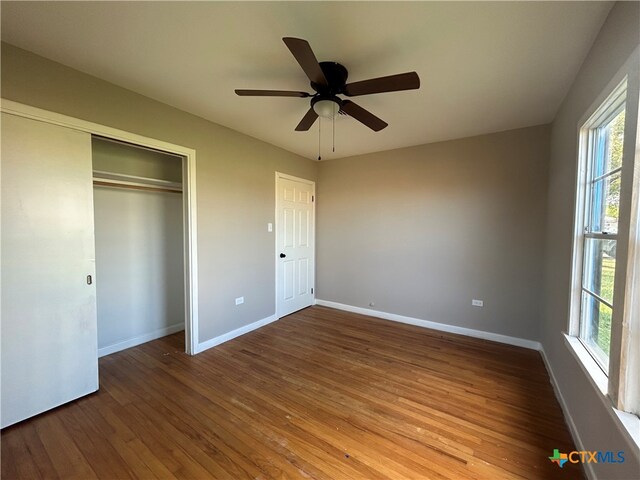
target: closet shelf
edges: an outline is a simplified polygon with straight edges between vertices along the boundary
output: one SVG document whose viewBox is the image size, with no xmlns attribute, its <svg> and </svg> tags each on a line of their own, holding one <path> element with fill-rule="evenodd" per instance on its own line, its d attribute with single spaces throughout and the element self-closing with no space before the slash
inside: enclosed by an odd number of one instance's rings
<svg viewBox="0 0 640 480">
<path fill-rule="evenodd" d="M 104 171 L 97 170 L 93 170 L 93 184 L 99 186 L 107 186 L 123 188 L 180 193 L 182 192 L 182 184 L 179 182 L 174 182 L 166 180 L 131 175 Z"/>
</svg>

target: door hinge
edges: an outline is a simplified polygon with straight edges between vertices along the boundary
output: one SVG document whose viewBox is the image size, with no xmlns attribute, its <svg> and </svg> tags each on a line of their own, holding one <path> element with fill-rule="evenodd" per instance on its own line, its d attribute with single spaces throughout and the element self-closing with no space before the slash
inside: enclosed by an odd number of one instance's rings
<svg viewBox="0 0 640 480">
<path fill-rule="evenodd" d="M 313 294 L 314 293 L 314 289 L 312 287 L 311 289 L 311 293 Z"/>
<path fill-rule="evenodd" d="M 314 198 L 315 198 L 312 194 L 312 202 L 314 202 Z"/>
</svg>

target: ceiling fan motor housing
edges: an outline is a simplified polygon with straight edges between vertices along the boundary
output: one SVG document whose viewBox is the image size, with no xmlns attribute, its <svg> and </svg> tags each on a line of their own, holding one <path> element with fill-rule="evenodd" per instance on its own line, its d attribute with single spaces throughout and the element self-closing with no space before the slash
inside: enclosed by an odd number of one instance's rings
<svg viewBox="0 0 640 480">
<path fill-rule="evenodd" d="M 323 72 L 328 83 L 328 87 L 311 81 L 311 87 L 321 95 L 325 95 L 334 96 L 343 92 L 348 76 L 348 71 L 344 66 L 336 62 L 318 62 Z"/>
</svg>

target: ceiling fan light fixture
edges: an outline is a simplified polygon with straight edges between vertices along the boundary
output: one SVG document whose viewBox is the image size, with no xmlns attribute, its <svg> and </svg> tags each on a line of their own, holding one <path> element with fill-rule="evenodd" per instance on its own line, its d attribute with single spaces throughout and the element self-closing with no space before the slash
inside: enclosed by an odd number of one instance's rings
<svg viewBox="0 0 640 480">
<path fill-rule="evenodd" d="M 332 99 L 322 99 L 317 101 L 313 103 L 313 108 L 317 115 L 324 118 L 333 118 L 337 115 L 340 108 L 339 103 Z"/>
</svg>

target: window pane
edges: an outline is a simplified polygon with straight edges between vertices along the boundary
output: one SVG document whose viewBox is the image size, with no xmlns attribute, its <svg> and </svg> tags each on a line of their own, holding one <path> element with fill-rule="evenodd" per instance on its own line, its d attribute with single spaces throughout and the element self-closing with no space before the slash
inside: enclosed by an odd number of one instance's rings
<svg viewBox="0 0 640 480">
<path fill-rule="evenodd" d="M 616 262 L 616 240 L 607 240 L 591 238 L 585 238 L 583 277 L 583 287 L 588 290 L 596 294 L 611 304 L 613 303 L 614 282 Z"/>
<path fill-rule="evenodd" d="M 618 224 L 621 174 L 618 172 L 594 182 L 591 187 L 589 232 L 605 232 L 614 234 L 618 232 Z"/>
<path fill-rule="evenodd" d="M 594 154 L 591 160 L 592 161 L 590 178 L 593 179 L 601 176 L 621 166 L 622 160 L 624 132 L 625 114 L 623 109 L 608 123 L 598 127 L 594 130 L 595 134 Z"/>
<path fill-rule="evenodd" d="M 587 292 L 582 292 L 581 326 L 580 337 L 604 369 L 608 371 L 611 328 L 612 310 Z"/>
<path fill-rule="evenodd" d="M 621 166 L 622 164 L 623 143 L 625 118 L 625 112 L 623 109 L 611 122 L 604 127 L 606 137 L 606 145 L 607 147 L 605 155 L 605 172 L 613 170 Z"/>
</svg>

